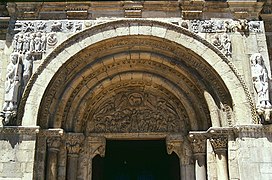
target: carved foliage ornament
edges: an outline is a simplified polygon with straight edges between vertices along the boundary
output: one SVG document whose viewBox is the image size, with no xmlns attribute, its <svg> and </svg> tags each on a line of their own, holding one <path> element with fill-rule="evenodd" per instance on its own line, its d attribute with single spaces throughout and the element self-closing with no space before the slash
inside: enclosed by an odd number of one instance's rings
<svg viewBox="0 0 272 180">
<path fill-rule="evenodd" d="M 92 132 L 100 133 L 111 132 L 180 132 L 182 129 L 182 127 L 179 116 L 174 107 L 168 100 L 150 93 L 141 92 L 133 91 L 125 92 L 119 93 L 111 98 L 106 100 L 95 112 L 92 117 Z"/>
</svg>

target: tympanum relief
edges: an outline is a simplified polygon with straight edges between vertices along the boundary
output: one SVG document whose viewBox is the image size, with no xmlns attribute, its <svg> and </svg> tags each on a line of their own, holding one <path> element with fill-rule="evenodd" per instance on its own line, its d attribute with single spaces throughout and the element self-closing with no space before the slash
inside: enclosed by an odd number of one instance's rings
<svg viewBox="0 0 272 180">
<path fill-rule="evenodd" d="M 109 132 L 111 133 L 142 132 L 180 132 L 184 130 L 184 125 L 187 120 L 187 116 L 185 113 L 181 115 L 176 111 L 177 109 L 166 99 L 162 97 L 156 95 L 149 92 L 129 91 L 124 91 L 126 92 L 119 93 L 108 99 L 96 110 L 92 117 L 91 132 L 98 133 L 105 133 Z"/>
</svg>

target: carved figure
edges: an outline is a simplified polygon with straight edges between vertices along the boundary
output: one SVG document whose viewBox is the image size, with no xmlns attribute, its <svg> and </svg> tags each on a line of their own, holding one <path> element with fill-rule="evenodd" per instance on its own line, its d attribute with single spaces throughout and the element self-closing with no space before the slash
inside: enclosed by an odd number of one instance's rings
<svg viewBox="0 0 272 180">
<path fill-rule="evenodd" d="M 41 43 L 42 45 L 41 40 L 41 36 L 42 36 L 40 32 L 39 32 L 35 34 L 37 35 L 36 36 L 34 40 L 35 48 L 35 52 L 41 52 Z"/>
<path fill-rule="evenodd" d="M 27 52 L 25 55 L 24 59 L 23 60 L 23 87 L 25 88 L 26 85 L 30 78 L 32 74 L 33 64 L 33 55 L 32 57 L 31 52 Z"/>
<path fill-rule="evenodd" d="M 205 20 L 207 21 L 203 21 L 201 26 L 202 28 L 202 32 L 213 32 L 214 30 L 214 23 L 215 22 L 211 21 Z"/>
<path fill-rule="evenodd" d="M 266 108 L 270 108 L 271 106 L 270 102 L 269 101 L 268 79 L 268 74 L 265 64 L 264 66 L 264 61 L 262 56 L 260 53 L 256 53 L 251 56 L 252 76 L 255 89 L 258 95 L 257 106 L 258 107 Z"/>
<path fill-rule="evenodd" d="M 75 32 L 78 31 L 80 31 L 82 28 L 82 24 L 81 23 L 77 23 L 76 25 L 75 23 Z"/>
<path fill-rule="evenodd" d="M 93 122 L 92 129 L 93 132 L 154 132 L 180 132 L 182 129 L 182 124 L 175 122 L 179 119 L 174 107 L 166 100 L 163 98 L 141 92 L 128 92 L 124 93 L 120 93 L 112 98 L 114 99 L 109 99 L 94 113 L 92 118 Z"/>
<path fill-rule="evenodd" d="M 34 33 L 31 34 L 30 43 L 30 51 L 33 52 L 35 51 L 35 38 L 36 34 Z"/>
<path fill-rule="evenodd" d="M 231 57 L 232 55 L 232 50 L 231 41 L 228 35 L 226 34 L 223 35 L 223 41 L 222 39 L 224 49 L 224 53 L 227 57 Z"/>
<path fill-rule="evenodd" d="M 66 24 L 66 28 L 70 30 L 73 28 L 73 22 L 68 21 Z"/>
<path fill-rule="evenodd" d="M 46 34 L 44 33 L 42 33 L 41 38 L 41 50 L 42 52 L 46 52 Z"/>
<path fill-rule="evenodd" d="M 19 52 L 18 51 L 17 47 L 18 49 L 18 44 L 19 34 L 15 34 L 14 38 L 12 42 L 13 51 L 15 52 Z"/>
<path fill-rule="evenodd" d="M 214 40 L 213 41 L 213 45 L 215 46 L 220 50 L 224 49 L 223 48 L 223 45 L 220 39 L 219 35 L 216 35 Z"/>
<path fill-rule="evenodd" d="M 30 50 L 30 34 L 29 33 L 25 33 L 24 35 L 23 42 L 23 52 L 26 52 Z"/>
<path fill-rule="evenodd" d="M 37 23 L 37 30 L 40 31 L 44 30 L 46 26 L 46 23 L 42 21 L 41 21 Z"/>
<path fill-rule="evenodd" d="M 191 23 L 191 28 L 193 32 L 198 33 L 199 29 L 199 27 L 200 21 L 198 20 L 192 20 Z"/>
<path fill-rule="evenodd" d="M 51 31 L 56 32 L 57 32 L 61 31 L 62 27 L 62 23 L 60 21 L 56 21 L 52 24 L 51 29 Z"/>
<path fill-rule="evenodd" d="M 252 76 L 254 87 L 256 91 L 257 95 L 257 102 L 256 104 L 257 108 L 257 112 L 267 121 L 271 120 L 270 119 L 270 111 L 272 107 L 270 102 L 269 93 L 269 81 L 268 72 L 263 59 L 262 55 L 259 53 L 254 53 L 250 58 L 251 62 Z M 269 115 L 267 114 L 268 112 L 269 114 Z"/>
<path fill-rule="evenodd" d="M 23 49 L 24 37 L 22 33 L 20 33 L 18 39 L 17 44 L 16 51 L 21 53 Z"/>
<path fill-rule="evenodd" d="M 261 32 L 260 26 L 260 22 L 258 21 L 253 21 L 249 22 L 249 30 L 253 32 Z"/>
<path fill-rule="evenodd" d="M 3 110 L 6 111 L 12 111 L 16 109 L 17 108 L 17 104 L 20 87 L 22 76 L 21 78 L 22 70 L 22 66 L 20 60 L 20 54 L 16 52 L 15 52 L 11 54 L 10 58 L 10 62 L 7 67 L 6 81 L 5 84 L 5 100 Z"/>
</svg>

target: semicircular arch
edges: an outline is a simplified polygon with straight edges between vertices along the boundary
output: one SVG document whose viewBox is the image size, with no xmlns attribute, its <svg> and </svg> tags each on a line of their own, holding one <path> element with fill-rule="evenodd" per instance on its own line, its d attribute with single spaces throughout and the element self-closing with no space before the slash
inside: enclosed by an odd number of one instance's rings
<svg viewBox="0 0 272 180">
<path fill-rule="evenodd" d="M 39 113 L 39 109 L 32 109 L 37 106 L 41 109 L 46 109 L 49 113 L 54 111 L 54 105 L 49 107 L 41 105 L 48 101 L 44 98 L 51 93 L 51 97 L 56 98 L 57 84 L 61 84 L 62 79 L 57 77 L 68 78 L 68 82 L 73 81 L 70 85 L 66 83 L 66 92 L 59 91 L 62 95 L 69 94 L 67 102 L 72 95 L 68 93 L 74 93 L 79 84 L 83 82 L 89 75 L 93 75 L 92 72 L 96 65 L 100 71 L 107 69 L 107 62 L 112 62 L 116 59 L 123 63 L 125 56 L 125 60 L 137 60 L 134 55 L 140 60 L 141 55 L 150 54 L 149 62 L 155 67 L 159 67 L 156 72 L 145 66 L 139 68 L 136 72 L 148 71 L 152 74 L 156 74 L 163 76 L 160 72 L 160 68 L 164 65 L 170 72 L 177 71 L 177 76 L 167 77 L 168 73 L 164 75 L 168 81 L 176 86 L 174 79 L 180 76 L 184 76 L 188 86 L 188 82 L 194 84 L 196 89 L 203 89 L 199 92 L 209 91 L 218 103 L 222 102 L 234 107 L 234 111 L 238 112 L 236 117 L 240 122 L 249 123 L 249 120 L 255 119 L 254 112 L 253 103 L 247 88 L 243 80 L 232 63 L 219 51 L 209 43 L 195 34 L 183 28 L 171 24 L 154 21 L 144 20 L 121 20 L 98 25 L 78 33 L 63 43 L 44 59 L 43 63 L 32 77 L 25 91 L 20 107 L 19 116 L 21 116 L 23 125 L 35 125 L 37 120 L 47 113 Z M 252 106 L 249 116 L 238 116 L 240 111 L 245 112 L 248 106 Z M 120 59 L 116 58 L 119 54 L 128 50 L 129 59 L 124 55 Z M 103 79 L 110 77 L 105 71 L 97 74 Z M 183 97 L 186 93 L 186 86 L 181 86 L 182 91 Z M 120 77 L 118 70 L 113 73 L 112 77 Z M 73 72 L 71 78 L 68 74 L 72 71 L 77 72 L 81 71 L 82 75 Z M 151 58 L 151 57 L 158 55 L 166 58 Z M 87 91 L 91 88 L 85 85 Z M 109 61 L 105 57 L 111 57 Z M 64 109 L 68 105 L 64 103 Z M 85 68 L 91 70 L 84 71 Z M 79 91 L 85 89 L 79 88 Z M 98 62 L 102 57 L 103 60 Z M 54 101 L 55 104 L 60 102 Z M 161 59 L 169 59 L 164 61 Z M 93 84 L 90 80 L 89 84 Z M 48 127 L 48 124 L 43 126 Z M 201 107 L 197 109 L 201 110 Z M 78 65 L 83 64 L 83 66 Z"/>
</svg>

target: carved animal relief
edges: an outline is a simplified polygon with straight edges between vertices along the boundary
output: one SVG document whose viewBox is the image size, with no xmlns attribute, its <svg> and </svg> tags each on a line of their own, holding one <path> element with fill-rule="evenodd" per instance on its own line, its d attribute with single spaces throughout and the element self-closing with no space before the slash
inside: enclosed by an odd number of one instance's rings
<svg viewBox="0 0 272 180">
<path fill-rule="evenodd" d="M 115 132 L 179 132 L 183 129 L 183 125 L 181 123 L 186 119 L 181 119 L 173 106 L 165 99 L 161 97 L 157 96 L 153 94 L 141 92 L 124 92 L 118 94 L 111 98 L 106 100 L 95 112 L 92 117 L 92 132 L 98 133 Z"/>
</svg>

